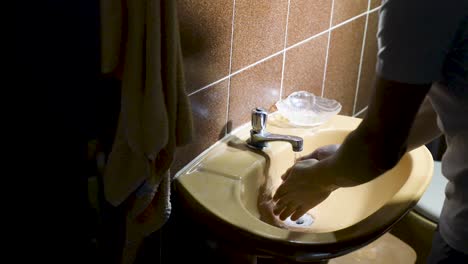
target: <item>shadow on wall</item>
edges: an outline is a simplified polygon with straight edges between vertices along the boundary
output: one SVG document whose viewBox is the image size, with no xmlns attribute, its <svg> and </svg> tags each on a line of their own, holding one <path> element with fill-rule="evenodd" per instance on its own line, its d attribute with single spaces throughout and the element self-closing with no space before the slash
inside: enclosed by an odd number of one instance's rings
<svg viewBox="0 0 468 264">
<path fill-rule="evenodd" d="M 226 124 L 225 124 L 221 130 L 218 135 L 218 140 L 222 139 L 226 134 L 226 132 L 229 133 L 232 131 L 232 120 L 228 120 Z"/>
<path fill-rule="evenodd" d="M 210 78 L 210 67 L 207 67 L 208 59 L 213 51 L 213 46 L 209 38 L 216 33 L 216 25 L 211 25 L 208 27 L 199 26 L 206 24 L 206 17 L 195 12 L 192 9 L 198 6 L 190 2 L 178 1 L 178 11 L 180 35 L 187 95 L 213 81 Z M 185 146 L 177 148 L 173 165 L 171 169 L 171 174 L 174 175 L 184 166 L 217 140 L 225 136 L 225 131 L 231 127 L 231 122 L 227 122 L 222 129 L 219 121 L 220 117 L 220 113 L 213 113 L 213 109 L 224 107 L 226 91 L 219 89 L 215 90 L 209 89 L 190 97 L 194 125 L 193 138 L 193 142 Z M 225 112 L 225 108 L 221 111 Z"/>
<path fill-rule="evenodd" d="M 198 17 L 186 15 L 184 13 L 184 19 L 179 20 L 180 25 L 180 29 L 181 45 L 183 53 L 184 59 L 189 58 L 202 56 L 204 50 L 207 50 L 207 46 L 206 36 L 205 32 L 201 32 L 199 27 L 192 26 L 200 23 L 197 21 Z"/>
<path fill-rule="evenodd" d="M 206 9 L 207 2 L 185 1 L 178 1 L 178 12 L 181 43 L 187 94 L 189 94 L 227 75 L 229 59 L 218 57 L 228 51 L 224 37 L 223 23 L 212 23 L 218 21 L 211 18 L 212 11 Z M 207 148 L 226 135 L 226 131 L 230 131 L 233 123 L 225 118 L 227 99 L 227 81 L 224 81 L 208 89 L 198 92 L 190 97 L 194 126 L 194 135 L 192 143 L 177 149 L 176 156 L 171 170 L 174 174 Z"/>
<path fill-rule="evenodd" d="M 208 31 L 214 27 L 212 26 L 203 28 L 199 26 L 203 19 L 201 16 L 196 16 L 196 12 L 188 12 L 179 6 L 178 10 L 181 45 L 183 55 L 186 84 L 186 89 L 188 93 L 192 92 L 212 81 L 208 79 L 206 72 L 205 74 L 206 68 L 199 63 L 206 61 L 206 54 L 210 52 L 211 48 L 208 42 L 208 37 L 215 33 Z"/>
</svg>

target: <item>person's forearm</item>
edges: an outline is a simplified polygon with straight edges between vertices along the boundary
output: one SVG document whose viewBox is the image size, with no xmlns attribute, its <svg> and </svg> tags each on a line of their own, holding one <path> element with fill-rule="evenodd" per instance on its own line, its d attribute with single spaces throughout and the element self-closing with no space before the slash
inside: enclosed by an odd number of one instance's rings
<svg viewBox="0 0 468 264">
<path fill-rule="evenodd" d="M 357 129 L 348 136 L 336 154 L 330 161 L 336 163 L 340 169 L 337 173 L 342 176 L 337 185 L 343 187 L 352 186 L 370 181 L 396 165 L 407 149 L 407 142 L 410 131 L 419 108 L 426 95 L 430 88 L 430 84 L 422 85 L 416 85 L 400 83 L 377 78 L 373 95 L 366 116 Z"/>
<path fill-rule="evenodd" d="M 373 163 L 370 152 L 368 138 L 365 134 L 357 129 L 348 136 L 338 150 L 336 154 L 325 160 L 323 162 L 328 163 L 332 163 L 335 170 L 333 174 L 341 177 L 335 177 L 335 181 L 334 184 L 339 187 L 349 187 L 365 183 L 380 175 L 381 171 Z"/>
<path fill-rule="evenodd" d="M 434 109 L 429 99 L 427 97 L 423 103 L 420 108 L 412 127 L 408 139 L 407 147 L 407 151 L 410 151 L 426 144 L 439 137 L 442 133 L 437 124 L 437 114 Z"/>
</svg>

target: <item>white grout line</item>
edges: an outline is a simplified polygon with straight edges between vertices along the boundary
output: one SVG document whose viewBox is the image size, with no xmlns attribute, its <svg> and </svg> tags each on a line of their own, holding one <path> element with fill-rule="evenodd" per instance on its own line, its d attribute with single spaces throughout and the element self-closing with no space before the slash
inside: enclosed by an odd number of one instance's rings
<svg viewBox="0 0 468 264">
<path fill-rule="evenodd" d="M 354 17 L 340 23 L 328 29 L 292 45 L 284 49 L 279 51 L 251 64 L 232 73 L 220 79 L 201 88 L 189 94 L 189 96 L 193 95 L 206 89 L 225 80 L 234 76 L 267 60 L 283 53 L 289 50 L 297 47 L 303 44 L 324 34 L 330 33 L 332 30 L 344 25 L 370 13 L 371 13 L 379 9 L 379 7 L 367 12 L 362 13 Z M 327 57 L 328 55 L 328 48 L 327 50 Z M 232 46 L 232 40 L 231 43 Z M 233 34 L 233 29 L 232 32 Z M 231 69 L 231 64 L 230 67 Z"/>
<path fill-rule="evenodd" d="M 354 117 L 358 116 L 364 112 L 368 109 L 368 106 L 365 107 L 359 111 L 359 112 L 352 115 Z"/>
<path fill-rule="evenodd" d="M 214 82 L 204 86 L 205 87 L 203 87 L 188 94 L 188 96 L 190 96 L 202 91 L 223 81 L 229 78 L 229 75 L 226 76 Z"/>
<path fill-rule="evenodd" d="M 372 13 L 380 9 L 381 7 L 381 5 L 379 5 L 379 6 L 373 9 L 368 11 L 368 13 Z"/>
<path fill-rule="evenodd" d="M 347 20 L 344 21 L 330 28 L 330 30 L 336 29 L 337 28 L 343 25 L 353 21 L 359 18 L 368 14 L 367 10 L 366 12 L 364 12 Z"/>
<path fill-rule="evenodd" d="M 283 50 L 281 50 L 277 52 L 256 62 L 238 70 L 233 73 L 231 73 L 228 75 L 218 80 L 199 89 L 187 95 L 190 96 L 197 93 L 202 91 L 229 78 L 229 79 L 232 77 L 242 72 L 259 64 L 274 57 L 279 55 L 283 53 Z M 228 84 L 230 84 L 230 80 L 228 82 Z"/>
<path fill-rule="evenodd" d="M 286 52 L 287 51 L 291 49 L 295 48 L 310 41 L 311 40 L 316 38 L 320 36 L 328 33 L 329 32 L 328 28 L 327 30 L 323 31 L 305 39 L 290 46 L 286 48 Z"/>
<path fill-rule="evenodd" d="M 364 55 L 366 41 L 367 29 L 368 27 L 369 13 L 367 13 L 366 16 L 365 24 L 362 41 L 360 58 L 359 63 L 357 79 L 356 84 L 355 94 L 353 108 L 353 115 L 356 111 L 356 107 L 358 98 L 359 88 L 361 77 L 362 66 Z M 368 0 L 368 5 L 367 10 L 371 9 L 370 8 L 370 1 L 372 0 Z"/>
<path fill-rule="evenodd" d="M 332 0 L 331 10 L 329 26 L 328 33 L 327 47 L 326 50 L 324 68 L 322 84 L 321 95 L 322 98 L 324 95 L 326 78 L 326 75 L 328 63 L 329 47 L 330 49 L 331 36 L 332 26 L 334 7 L 334 0 Z"/>
<path fill-rule="evenodd" d="M 229 71 L 227 89 L 226 111 L 226 120 L 225 125 L 226 123 L 225 130 L 225 135 L 229 133 L 228 129 L 229 115 L 229 109 L 230 103 L 229 105 L 230 97 L 231 79 L 232 73 L 231 75 L 232 67 L 232 60 L 233 44 L 235 16 L 235 12 L 236 0 L 233 0 L 232 20 L 231 35 L 230 49 L 229 62 Z"/>
<path fill-rule="evenodd" d="M 361 17 L 366 15 L 369 12 L 364 12 L 354 17 L 340 23 L 330 28 L 310 37 L 292 45 L 285 49 L 288 50 L 294 48 L 307 42 L 324 34 L 328 33 L 333 30 L 337 28 L 355 20 Z"/>
<path fill-rule="evenodd" d="M 238 70 L 235 72 L 231 74 L 231 77 L 240 73 L 261 63 L 274 57 L 279 55 L 283 53 L 283 50 L 281 50 L 260 60 L 243 68 Z"/>
<path fill-rule="evenodd" d="M 283 51 L 283 58 L 282 65 L 281 82 L 280 87 L 279 100 L 281 100 L 282 99 L 283 91 L 284 76 L 285 66 L 286 55 L 287 41 L 288 29 L 288 25 L 290 9 L 290 0 L 288 0 L 287 14 L 286 21 L 285 33 Z"/>
</svg>

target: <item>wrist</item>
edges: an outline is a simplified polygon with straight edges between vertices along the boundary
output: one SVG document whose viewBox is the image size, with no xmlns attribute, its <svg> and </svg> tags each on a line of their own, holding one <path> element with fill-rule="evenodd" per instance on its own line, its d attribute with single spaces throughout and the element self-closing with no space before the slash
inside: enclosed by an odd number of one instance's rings
<svg viewBox="0 0 468 264">
<path fill-rule="evenodd" d="M 342 187 L 350 187 L 358 185 L 355 180 L 354 180 L 348 176 L 350 176 L 345 164 L 339 160 L 337 155 L 333 155 L 333 156 L 325 160 L 324 161 L 329 164 L 326 165 L 330 168 L 330 174 L 328 178 L 330 179 L 330 184 L 332 191 L 333 191 Z"/>
<path fill-rule="evenodd" d="M 343 187 L 338 184 L 342 181 L 338 178 L 343 174 L 339 173 L 339 169 L 335 163 L 335 161 L 332 156 L 330 157 L 320 161 L 319 164 L 320 170 L 321 170 L 319 175 L 321 175 L 323 179 L 321 179 L 326 187 L 326 190 L 332 192 L 341 187 Z"/>
</svg>

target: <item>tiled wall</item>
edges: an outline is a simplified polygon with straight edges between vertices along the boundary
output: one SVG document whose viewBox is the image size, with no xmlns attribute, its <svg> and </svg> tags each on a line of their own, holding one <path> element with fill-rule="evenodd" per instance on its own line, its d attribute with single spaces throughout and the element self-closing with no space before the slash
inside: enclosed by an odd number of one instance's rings
<svg viewBox="0 0 468 264">
<path fill-rule="evenodd" d="M 192 104 L 195 130 L 195 138 L 193 143 L 178 150 L 175 164 L 173 170 L 177 170 L 235 127 L 249 121 L 251 109 L 258 106 L 268 109 L 277 101 L 295 91 L 306 90 L 315 94 L 338 100 L 343 106 L 341 114 L 348 115 L 358 115 L 365 111 L 374 75 L 377 49 L 376 37 L 380 0 L 177 0 L 188 93 Z"/>
</svg>

